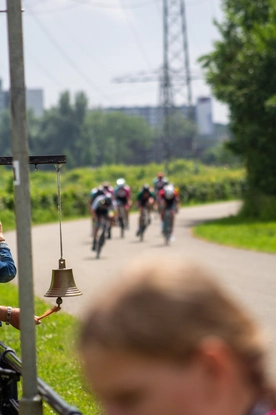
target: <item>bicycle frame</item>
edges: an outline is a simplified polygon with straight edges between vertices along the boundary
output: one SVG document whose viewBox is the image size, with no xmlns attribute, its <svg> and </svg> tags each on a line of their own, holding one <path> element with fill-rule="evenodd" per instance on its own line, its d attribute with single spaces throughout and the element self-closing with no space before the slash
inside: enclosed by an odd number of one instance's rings
<svg viewBox="0 0 276 415">
<path fill-rule="evenodd" d="M 121 204 L 119 204 L 118 207 L 118 219 L 119 225 L 121 229 L 121 236 L 123 239 L 124 235 L 124 231 L 126 224 L 126 213 L 125 206 Z"/>
<path fill-rule="evenodd" d="M 163 230 L 166 245 L 170 244 L 169 243 L 172 230 L 171 212 L 171 209 L 165 209 L 164 227 Z"/>
<path fill-rule="evenodd" d="M 96 245 L 96 250 L 97 254 L 96 255 L 97 259 L 99 259 L 101 250 L 105 242 L 105 237 L 106 231 L 108 227 L 108 222 L 109 220 L 107 216 L 100 216 L 100 225 L 98 231 L 99 233 L 100 231 L 100 235 L 97 240 Z"/>
<path fill-rule="evenodd" d="M 13 415 L 19 413 L 19 405 L 17 393 L 17 383 L 19 380 L 22 373 L 22 364 L 20 360 L 17 356 L 14 350 L 13 350 L 0 341 L 0 413 L 4 415 Z M 82 413 L 76 408 L 70 405 L 66 402 L 47 384 L 39 378 L 37 378 L 38 384 L 38 392 L 42 399 L 46 402 L 60 415 L 82 415 Z"/>
<path fill-rule="evenodd" d="M 142 207 L 140 219 L 140 241 L 143 241 L 144 233 L 147 227 L 148 223 L 147 218 L 148 220 L 148 208 L 146 207 Z"/>
</svg>

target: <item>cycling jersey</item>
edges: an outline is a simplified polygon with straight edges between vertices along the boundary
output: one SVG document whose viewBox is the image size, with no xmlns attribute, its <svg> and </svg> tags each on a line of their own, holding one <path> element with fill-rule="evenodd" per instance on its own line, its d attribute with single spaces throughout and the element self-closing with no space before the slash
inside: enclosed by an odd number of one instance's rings
<svg viewBox="0 0 276 415">
<path fill-rule="evenodd" d="M 164 183 L 165 185 L 163 178 L 156 178 L 154 181 L 154 187 L 156 192 L 159 192 L 162 188 L 163 190 Z"/>
<path fill-rule="evenodd" d="M 91 208 L 92 206 L 92 205 L 96 198 L 101 195 L 104 195 L 104 190 L 102 190 L 98 188 L 93 188 L 90 193 Z"/>
<path fill-rule="evenodd" d="M 124 205 L 127 205 L 130 198 L 130 187 L 128 186 L 122 186 L 124 187 L 119 187 L 115 188 L 114 193 L 114 194 L 116 201 Z"/>
<path fill-rule="evenodd" d="M 115 209 L 114 205 L 112 202 L 110 206 L 106 206 L 103 202 L 106 197 L 107 196 L 111 197 L 111 194 L 106 194 L 108 195 L 101 195 L 97 197 L 94 201 L 92 205 L 92 209 L 96 212 L 97 215 L 103 214 L 102 215 L 106 214 L 110 211 Z"/>
<path fill-rule="evenodd" d="M 173 198 L 169 199 L 166 198 L 164 189 L 162 189 L 159 193 L 159 198 L 163 201 L 165 202 L 165 208 L 167 209 L 171 209 L 175 208 L 179 200 L 178 194 L 176 190 L 174 190 Z"/>
<path fill-rule="evenodd" d="M 155 195 L 152 191 L 148 190 L 150 191 L 141 190 L 143 191 L 140 191 L 137 197 L 138 204 L 141 206 L 145 206 L 148 202 L 150 198 L 156 199 Z"/>
</svg>

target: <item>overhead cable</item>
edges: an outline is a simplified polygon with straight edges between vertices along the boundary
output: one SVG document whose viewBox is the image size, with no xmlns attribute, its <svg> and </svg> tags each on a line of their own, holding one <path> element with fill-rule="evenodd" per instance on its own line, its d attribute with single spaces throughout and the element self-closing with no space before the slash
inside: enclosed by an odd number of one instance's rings
<svg viewBox="0 0 276 415">
<path fill-rule="evenodd" d="M 126 20 L 132 32 L 134 38 L 138 47 L 140 50 L 149 69 L 151 70 L 152 66 L 149 60 L 147 53 L 146 53 L 137 31 L 136 32 L 136 28 L 130 22 L 126 13 Z M 124 2 L 123 0 L 119 0 L 123 8 L 124 8 Z"/>
<path fill-rule="evenodd" d="M 104 93 L 101 89 L 97 87 L 87 75 L 77 66 L 75 62 L 65 51 L 56 41 L 55 39 L 42 23 L 37 18 L 33 13 L 31 13 L 35 20 L 37 24 L 44 33 L 46 36 L 59 52 L 61 55 L 67 62 L 84 81 L 91 87 L 100 95 L 104 98 L 110 101 L 110 97 Z"/>
<path fill-rule="evenodd" d="M 102 3 L 89 0 L 70 0 L 77 3 L 90 6 L 93 7 L 108 9 L 130 9 L 144 7 L 152 5 L 152 4 L 160 2 L 162 0 L 153 0 L 142 2 L 131 4 L 121 5 L 123 6 L 118 5 L 114 5 L 106 3 Z"/>
</svg>

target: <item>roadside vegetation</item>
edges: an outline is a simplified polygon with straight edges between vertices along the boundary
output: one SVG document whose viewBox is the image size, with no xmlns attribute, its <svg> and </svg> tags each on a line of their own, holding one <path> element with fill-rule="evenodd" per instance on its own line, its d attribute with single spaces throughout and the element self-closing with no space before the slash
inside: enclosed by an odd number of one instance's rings
<svg viewBox="0 0 276 415">
<path fill-rule="evenodd" d="M 63 166 L 61 170 L 61 202 L 63 219 L 70 219 L 88 216 L 88 202 L 90 190 L 104 181 L 108 181 L 114 186 L 118 177 L 125 177 L 132 190 L 134 199 L 140 187 L 145 183 L 151 184 L 158 171 L 162 170 L 162 165 L 153 163 L 143 166 L 134 166 L 116 165 L 104 166 L 97 168 L 83 168 L 68 170 Z M 212 167 L 191 161 L 179 160 L 169 164 L 169 178 L 179 188 L 182 204 L 187 205 L 217 201 L 240 199 L 245 191 L 246 186 L 243 169 L 233 169 L 226 167 Z M 30 172 L 30 186 L 32 210 L 32 223 L 37 224 L 58 221 L 57 202 L 57 177 L 53 166 L 53 172 L 34 171 Z M 6 230 L 15 228 L 14 209 L 13 178 L 11 170 L 3 167 L 0 170 L 0 199 L 1 219 Z"/>
<path fill-rule="evenodd" d="M 270 253 L 276 253 L 276 221 L 257 221 L 253 219 L 247 219 L 239 215 L 213 221 L 199 225 L 193 229 L 193 234 L 198 237 L 217 243 L 234 247 Z"/>
<path fill-rule="evenodd" d="M 78 320 L 60 310 L 59 312 L 50 316 L 42 321 L 41 325 L 36 327 L 37 358 L 38 370 L 38 376 L 49 385 L 65 400 L 71 405 L 75 406 L 84 414 L 88 414 L 95 415 L 100 413 L 99 408 L 87 391 L 80 369 L 76 350 L 75 341 L 79 324 Z M 1 331 L 1 341 L 14 350 L 20 359 L 20 332 L 12 327 L 3 324 Z M 0 304 L 8 304 L 14 307 L 18 307 L 18 288 L 11 284 L 1 284 L 0 297 Z M 36 315 L 40 315 L 53 306 L 35 297 L 35 311 Z M 45 403 L 44 415 L 48 415 L 56 413 Z"/>
</svg>

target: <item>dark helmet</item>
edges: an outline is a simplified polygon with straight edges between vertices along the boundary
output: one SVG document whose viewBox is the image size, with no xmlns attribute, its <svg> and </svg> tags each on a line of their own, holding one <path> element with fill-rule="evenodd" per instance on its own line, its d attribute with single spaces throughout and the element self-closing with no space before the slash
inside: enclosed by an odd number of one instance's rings
<svg viewBox="0 0 276 415">
<path fill-rule="evenodd" d="M 99 185 L 101 186 L 98 186 L 97 191 L 98 197 L 100 195 L 104 195 L 104 190 L 103 186 Z"/>
<path fill-rule="evenodd" d="M 108 190 L 110 185 L 109 186 L 109 182 L 104 182 L 103 185 L 102 184 L 104 190 Z"/>
<path fill-rule="evenodd" d="M 144 184 L 142 188 L 142 191 L 148 191 L 149 193 L 150 189 L 150 188 L 148 184 Z"/>
<path fill-rule="evenodd" d="M 110 196 L 106 196 L 104 199 L 104 204 L 107 206 L 111 206 L 112 202 L 112 198 Z"/>
</svg>

